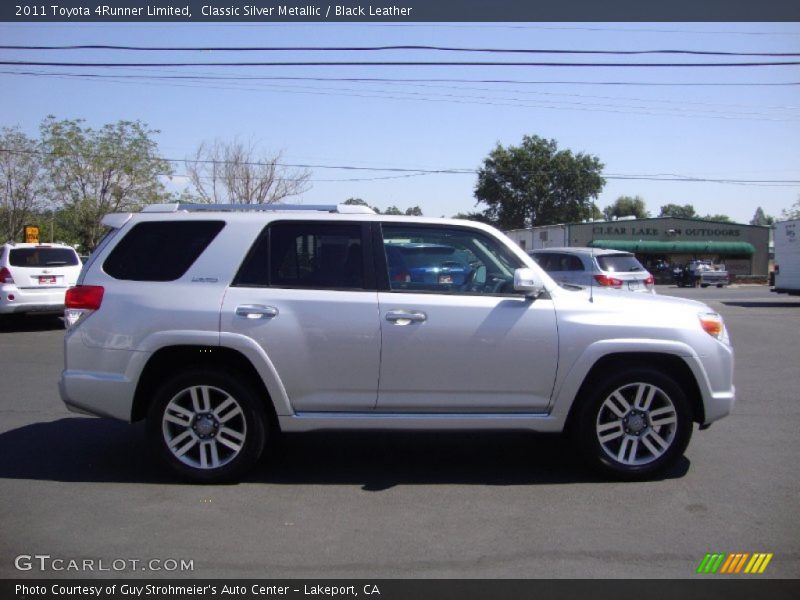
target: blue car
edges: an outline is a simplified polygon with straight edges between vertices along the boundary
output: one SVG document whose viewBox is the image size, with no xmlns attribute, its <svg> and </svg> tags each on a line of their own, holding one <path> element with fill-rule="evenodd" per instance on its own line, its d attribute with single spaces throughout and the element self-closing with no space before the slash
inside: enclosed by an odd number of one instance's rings
<svg viewBox="0 0 800 600">
<path fill-rule="evenodd" d="M 410 243 L 406 244 L 386 244 L 385 248 L 391 282 L 422 283 L 436 285 L 450 285 L 457 286 L 464 285 L 469 279 L 473 270 L 469 263 L 469 253 L 446 245 L 419 243 Z"/>
</svg>

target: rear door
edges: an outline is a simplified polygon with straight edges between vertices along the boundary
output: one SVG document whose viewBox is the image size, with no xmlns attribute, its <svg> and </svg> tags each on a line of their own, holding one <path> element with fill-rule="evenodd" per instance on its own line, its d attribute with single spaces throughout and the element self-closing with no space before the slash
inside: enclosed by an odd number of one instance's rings
<svg viewBox="0 0 800 600">
<path fill-rule="evenodd" d="M 262 347 L 273 364 L 296 412 L 362 411 L 374 409 L 377 399 L 380 345 L 377 296 L 372 258 L 368 251 L 371 233 L 368 224 L 334 221 L 285 221 L 271 223 L 262 233 L 251 250 L 224 299 L 221 318 L 221 330 L 247 335 Z"/>
<path fill-rule="evenodd" d="M 382 341 L 378 410 L 385 412 L 495 413 L 500 412 L 546 412 L 553 386 L 558 356 L 558 341 L 554 306 L 549 298 L 529 299 L 513 291 L 513 269 L 526 266 L 498 239 L 482 231 L 467 227 L 386 223 L 382 225 L 383 247 L 376 252 L 376 262 L 386 261 L 379 284 L 385 286 L 379 294 Z M 394 264 L 405 254 L 396 248 L 451 247 L 468 269 L 468 275 L 458 282 L 438 263 L 416 266 L 441 275 L 436 280 L 416 281 L 398 276 L 408 265 Z M 437 259 L 437 253 L 428 253 L 432 260 Z"/>
</svg>

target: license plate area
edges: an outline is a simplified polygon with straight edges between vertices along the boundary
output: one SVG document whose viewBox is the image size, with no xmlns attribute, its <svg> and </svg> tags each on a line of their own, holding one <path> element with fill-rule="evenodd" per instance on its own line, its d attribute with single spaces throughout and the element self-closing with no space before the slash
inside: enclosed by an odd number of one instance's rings
<svg viewBox="0 0 800 600">
<path fill-rule="evenodd" d="M 631 290 L 636 290 L 640 289 L 641 285 L 640 282 L 636 281 L 631 281 L 629 282 L 628 283 L 628 289 Z"/>
<path fill-rule="evenodd" d="M 39 276 L 38 279 L 40 285 L 51 285 L 56 284 L 57 280 L 56 276 Z"/>
</svg>

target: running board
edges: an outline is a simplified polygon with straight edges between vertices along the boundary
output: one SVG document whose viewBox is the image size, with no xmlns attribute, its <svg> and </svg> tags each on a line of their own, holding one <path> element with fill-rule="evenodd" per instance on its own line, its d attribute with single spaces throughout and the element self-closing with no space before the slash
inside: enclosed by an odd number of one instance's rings
<svg viewBox="0 0 800 600">
<path fill-rule="evenodd" d="M 281 431 L 296 432 L 320 430 L 513 430 L 526 430 L 546 432 L 560 432 L 563 428 L 563 421 L 545 413 L 502 413 L 482 414 L 466 413 L 461 414 L 445 413 L 349 413 L 303 412 L 292 415 L 278 416 Z"/>
</svg>

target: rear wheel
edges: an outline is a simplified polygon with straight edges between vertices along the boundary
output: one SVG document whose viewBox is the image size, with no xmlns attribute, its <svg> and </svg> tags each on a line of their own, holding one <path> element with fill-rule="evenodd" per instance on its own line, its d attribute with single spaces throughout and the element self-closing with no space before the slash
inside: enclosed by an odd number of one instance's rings
<svg viewBox="0 0 800 600">
<path fill-rule="evenodd" d="M 252 468 L 259 458 L 265 445 L 267 421 L 263 405 L 250 386 L 225 372 L 196 370 L 181 374 L 164 383 L 158 390 L 149 410 L 147 422 L 148 436 L 153 449 L 181 477 L 195 482 L 214 483 L 236 480 Z"/>
<path fill-rule="evenodd" d="M 674 379 L 657 370 L 642 368 L 632 368 L 607 378 L 587 397 L 579 417 L 578 434 L 585 454 L 594 465 L 624 479 L 644 479 L 670 466 L 683 454 L 692 434 L 691 411 L 684 392 Z"/>
</svg>

